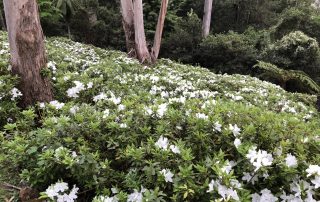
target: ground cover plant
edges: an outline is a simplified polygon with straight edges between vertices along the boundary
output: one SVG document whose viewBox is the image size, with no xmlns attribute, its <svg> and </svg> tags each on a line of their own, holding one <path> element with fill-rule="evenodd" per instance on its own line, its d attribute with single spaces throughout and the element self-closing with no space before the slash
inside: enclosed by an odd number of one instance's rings
<svg viewBox="0 0 320 202">
<path fill-rule="evenodd" d="M 48 67 L 49 71 L 42 73 L 51 78 L 54 87 L 55 101 L 48 103 L 39 103 L 35 106 L 21 111 L 17 104 L 21 93 L 15 87 L 19 78 L 10 76 L 8 45 L 5 32 L 0 35 L 0 181 L 20 186 L 30 186 L 40 192 L 41 198 L 53 201 L 178 201 L 320 201 L 320 118 L 315 108 L 316 96 L 288 93 L 278 86 L 249 76 L 215 74 L 206 69 L 175 63 L 169 60 L 162 59 L 153 67 L 144 66 L 120 52 L 104 50 L 74 42 L 63 38 L 47 38 Z M 12 194 L 2 190 L 1 198 Z"/>
</svg>

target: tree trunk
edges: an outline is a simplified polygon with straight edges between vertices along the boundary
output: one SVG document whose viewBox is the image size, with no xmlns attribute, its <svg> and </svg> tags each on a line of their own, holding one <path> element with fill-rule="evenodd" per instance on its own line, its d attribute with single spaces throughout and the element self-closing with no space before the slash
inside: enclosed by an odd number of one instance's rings
<svg viewBox="0 0 320 202">
<path fill-rule="evenodd" d="M 2 11 L 0 7 L 0 25 L 5 32 L 6 30 L 6 25 L 4 21 Z"/>
<path fill-rule="evenodd" d="M 212 6 L 213 0 L 205 0 L 204 8 L 204 12 L 202 28 L 202 34 L 204 38 L 208 36 L 210 31 L 211 18 L 212 12 Z"/>
<path fill-rule="evenodd" d="M 68 22 L 66 23 L 67 27 L 68 37 L 71 41 L 71 33 L 70 22 Z"/>
<path fill-rule="evenodd" d="M 133 0 L 134 19 L 135 37 L 135 48 L 138 60 L 142 63 L 151 63 L 151 57 L 147 47 L 145 34 L 143 16 L 143 9 L 142 0 Z"/>
<path fill-rule="evenodd" d="M 126 41 L 126 46 L 128 54 L 131 57 L 136 57 L 135 48 L 135 39 L 134 16 L 133 5 L 132 0 L 121 0 L 121 6 L 122 20 L 123 28 L 125 33 Z"/>
<path fill-rule="evenodd" d="M 44 38 L 42 29 L 40 23 L 38 8 L 36 0 L 4 0 L 4 7 L 7 27 L 8 31 L 11 57 L 12 73 L 20 77 L 20 81 L 18 87 L 23 94 L 21 103 L 22 107 L 35 104 L 37 102 L 47 102 L 52 100 L 53 96 L 50 83 L 48 79 L 41 76 L 41 71 L 46 65 L 47 61 L 45 51 Z"/>
<path fill-rule="evenodd" d="M 160 11 L 159 14 L 157 26 L 154 39 L 154 42 L 151 54 L 153 64 L 154 63 L 158 57 L 160 49 L 161 43 L 162 35 L 164 24 L 166 14 L 168 5 L 168 0 L 162 0 L 161 5 Z"/>
</svg>

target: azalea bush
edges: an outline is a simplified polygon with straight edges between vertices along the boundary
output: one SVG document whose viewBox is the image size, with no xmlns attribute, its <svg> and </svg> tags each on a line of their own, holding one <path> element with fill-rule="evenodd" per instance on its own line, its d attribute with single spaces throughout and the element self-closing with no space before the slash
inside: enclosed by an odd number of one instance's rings
<svg viewBox="0 0 320 202">
<path fill-rule="evenodd" d="M 47 40 L 48 62 L 46 75 L 50 78 L 54 88 L 55 100 L 49 103 L 40 103 L 26 109 L 20 109 L 16 106 L 22 93 L 16 89 L 17 78 L 10 76 L 9 55 L 5 33 L 1 33 L 0 48 L 0 97 L 0 180 L 18 184 L 28 185 L 41 192 L 41 198 L 51 201 L 126 201 L 131 202 L 146 201 L 320 201 L 320 136 L 320 119 L 314 106 L 317 97 L 308 95 L 288 93 L 276 85 L 248 76 L 214 74 L 203 68 L 183 65 L 167 60 L 161 60 L 153 67 L 146 67 L 118 52 L 104 50 L 59 38 L 51 38 Z"/>
</svg>

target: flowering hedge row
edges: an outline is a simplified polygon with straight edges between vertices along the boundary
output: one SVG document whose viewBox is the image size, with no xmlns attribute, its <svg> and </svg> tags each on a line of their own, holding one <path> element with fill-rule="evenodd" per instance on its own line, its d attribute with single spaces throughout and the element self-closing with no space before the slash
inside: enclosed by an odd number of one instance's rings
<svg viewBox="0 0 320 202">
<path fill-rule="evenodd" d="M 0 34 L 0 181 L 27 184 L 42 192 L 40 197 L 54 201 L 73 201 L 78 199 L 97 202 L 114 201 L 238 201 L 320 201 L 320 119 L 314 107 L 315 96 L 287 93 L 278 86 L 247 76 L 214 74 L 205 69 L 183 65 L 166 60 L 161 60 L 153 67 L 145 67 L 119 52 L 104 50 L 58 38 L 47 39 L 48 61 L 46 76 L 50 77 L 54 87 L 55 100 L 49 103 L 39 103 L 35 106 L 24 110 L 19 109 L 16 104 L 22 94 L 15 87 L 18 79 L 10 76 L 9 56 L 5 33 Z"/>
</svg>

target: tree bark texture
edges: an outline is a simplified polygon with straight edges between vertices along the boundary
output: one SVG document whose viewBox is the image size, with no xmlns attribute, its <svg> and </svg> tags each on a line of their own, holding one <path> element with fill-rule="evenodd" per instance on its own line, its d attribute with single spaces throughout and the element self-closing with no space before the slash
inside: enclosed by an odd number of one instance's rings
<svg viewBox="0 0 320 202">
<path fill-rule="evenodd" d="M 162 0 L 161 4 L 161 8 L 160 8 L 158 20 L 155 34 L 153 48 L 151 53 L 152 61 L 154 64 L 157 59 L 159 54 L 161 43 L 162 35 L 165 19 L 166 14 L 168 5 L 168 0 Z"/>
<path fill-rule="evenodd" d="M 137 59 L 142 63 L 151 63 L 151 57 L 148 49 L 147 46 L 146 40 L 144 27 L 143 12 L 143 7 L 142 0 L 133 0 L 134 20 L 135 40 L 135 48 L 137 56 Z"/>
<path fill-rule="evenodd" d="M 21 104 L 23 108 L 34 104 L 37 102 L 47 102 L 52 100 L 53 96 L 50 82 L 48 79 L 41 76 L 41 70 L 46 67 L 47 61 L 45 51 L 44 38 L 42 29 L 40 23 L 38 8 L 36 0 L 4 0 L 4 8 L 9 38 L 11 58 L 12 73 L 20 77 L 18 88 L 23 93 Z"/>
<path fill-rule="evenodd" d="M 210 31 L 211 18 L 212 12 L 212 8 L 213 0 L 205 0 L 204 8 L 204 12 L 202 28 L 202 35 L 204 38 L 208 36 Z"/>
<path fill-rule="evenodd" d="M 135 38 L 134 17 L 133 4 L 132 0 L 121 0 L 121 6 L 122 20 L 123 28 L 125 33 L 126 41 L 126 46 L 128 54 L 131 57 L 136 57 L 135 44 Z"/>
</svg>

